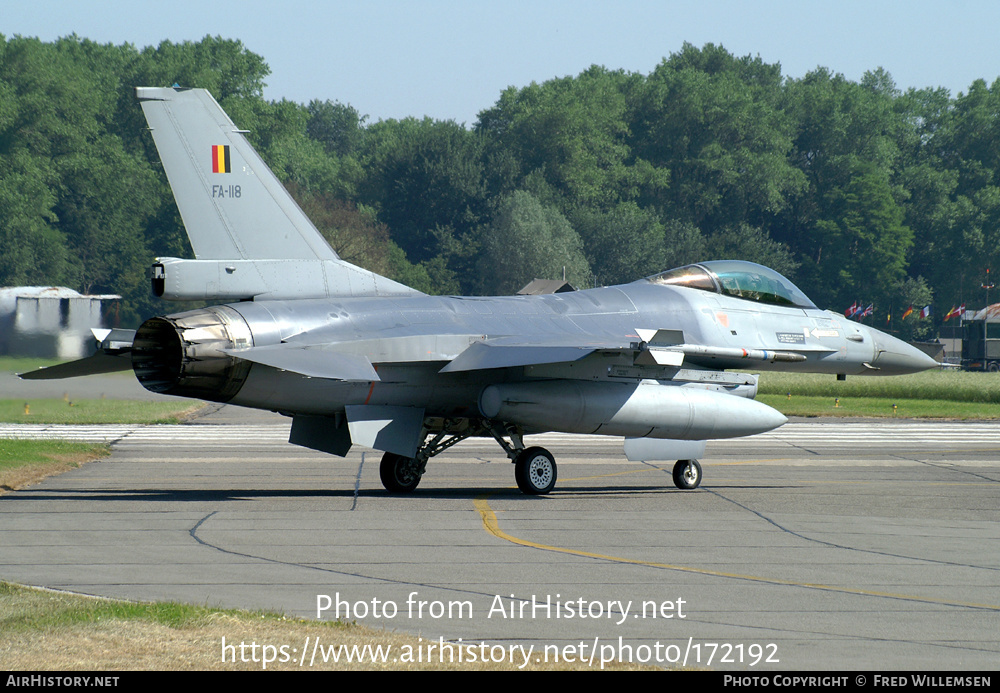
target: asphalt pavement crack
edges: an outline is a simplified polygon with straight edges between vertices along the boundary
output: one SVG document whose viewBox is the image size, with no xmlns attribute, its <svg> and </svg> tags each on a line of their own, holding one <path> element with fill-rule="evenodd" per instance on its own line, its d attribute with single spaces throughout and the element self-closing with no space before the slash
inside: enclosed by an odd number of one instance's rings
<svg viewBox="0 0 1000 693">
<path fill-rule="evenodd" d="M 975 565 L 967 563 L 961 563 L 895 553 L 849 546 L 815 538 L 808 536 L 784 526 L 760 512 L 715 490 L 703 488 L 703 490 L 756 516 L 783 532 L 808 542 L 848 551 L 870 554 L 916 561 L 927 563 L 993 571 L 1000 571 L 997 567 Z"/>
</svg>

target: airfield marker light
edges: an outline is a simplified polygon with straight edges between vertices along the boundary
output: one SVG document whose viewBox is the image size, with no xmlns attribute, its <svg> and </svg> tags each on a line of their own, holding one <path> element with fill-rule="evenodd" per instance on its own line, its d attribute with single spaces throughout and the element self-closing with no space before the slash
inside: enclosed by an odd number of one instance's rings
<svg viewBox="0 0 1000 693">
<path fill-rule="evenodd" d="M 840 404 L 839 403 L 839 398 L 835 398 L 835 408 L 839 408 Z"/>
<path fill-rule="evenodd" d="M 787 392 L 787 397 L 790 401 L 791 397 L 791 393 L 789 392 Z"/>
<path fill-rule="evenodd" d="M 893 416 L 896 416 L 897 410 L 897 405 L 895 404 L 892 405 L 893 412 Z"/>
<path fill-rule="evenodd" d="M 24 414 L 26 415 L 30 415 L 30 407 L 28 402 L 25 402 L 24 407 Z"/>
</svg>

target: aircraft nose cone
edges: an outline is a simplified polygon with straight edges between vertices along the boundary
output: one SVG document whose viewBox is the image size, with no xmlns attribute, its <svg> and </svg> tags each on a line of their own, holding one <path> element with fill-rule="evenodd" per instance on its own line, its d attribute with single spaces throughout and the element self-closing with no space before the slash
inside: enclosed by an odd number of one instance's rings
<svg viewBox="0 0 1000 693">
<path fill-rule="evenodd" d="M 880 374 L 889 375 L 899 375 L 919 372 L 941 366 L 938 362 L 915 347 L 880 331 L 873 334 L 876 347 L 876 357 L 872 365 L 880 370 Z"/>
</svg>

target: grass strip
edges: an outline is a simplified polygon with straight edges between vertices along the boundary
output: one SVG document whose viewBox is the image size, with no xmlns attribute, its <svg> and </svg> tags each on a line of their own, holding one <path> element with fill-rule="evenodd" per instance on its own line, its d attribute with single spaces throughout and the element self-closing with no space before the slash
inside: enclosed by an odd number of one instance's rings
<svg viewBox="0 0 1000 693">
<path fill-rule="evenodd" d="M 205 405 L 200 401 L 153 401 L 102 399 L 87 399 L 75 400 L 65 399 L 0 399 L 0 423 L 79 424 L 139 423 L 146 424 L 174 424 L 182 422 Z"/>
<path fill-rule="evenodd" d="M 26 487 L 48 477 L 74 469 L 87 462 L 110 455 L 110 446 L 100 443 L 85 443 L 56 440 L 22 440 L 0 439 L 0 494 Z"/>
<path fill-rule="evenodd" d="M 296 619 L 269 612 L 219 609 L 174 603 L 138 603 L 108 600 L 0 583 L 0 650 L 5 670 L 54 671 L 72 669 L 100 671 L 169 670 L 514 670 L 523 660 L 519 655 L 503 663 L 482 661 L 478 642 L 461 643 L 462 648 L 474 647 L 475 662 L 465 648 L 462 662 L 457 661 L 458 644 L 451 643 L 455 661 L 448 661 L 447 648 L 443 658 L 436 639 L 420 639 L 414 635 L 382 631 L 354 624 Z M 534 661 L 540 653 L 537 645 L 526 670 L 588 670 L 586 663 L 569 662 L 549 663 Z M 603 668 L 619 670 L 652 669 L 636 665 L 612 664 Z M 307 654 L 304 665 L 300 664 L 303 652 L 318 652 L 314 661 Z M 371 656 L 374 648 L 380 648 L 385 657 Z M 266 651 L 273 660 L 265 666 L 262 660 Z M 332 652 L 338 651 L 340 661 L 333 661 Z M 345 661 L 347 652 L 353 652 L 352 662 Z M 488 660 L 493 642 L 485 647 Z M 233 649 L 223 650 L 223 639 Z"/>
<path fill-rule="evenodd" d="M 4 372 L 23 373 L 35 370 L 42 367 L 47 367 L 73 359 L 62 359 L 46 358 L 24 357 L 0 356 L 0 372 Z"/>
<path fill-rule="evenodd" d="M 790 398 L 785 395 L 758 395 L 757 400 L 774 408 L 787 416 L 813 417 L 917 418 L 971 420 L 985 420 L 1000 419 L 1000 404 L 938 400 L 912 399 L 897 399 L 873 397 L 843 397 L 794 395 Z"/>
<path fill-rule="evenodd" d="M 762 373 L 759 380 L 759 393 L 765 395 L 797 395 L 836 398 L 860 397 L 881 398 L 893 400 L 946 400 L 950 401 L 1000 404 L 1000 374 L 968 372 L 953 370 L 933 370 L 920 373 L 900 376 L 848 376 L 846 381 L 837 381 L 834 375 L 768 372 Z"/>
</svg>

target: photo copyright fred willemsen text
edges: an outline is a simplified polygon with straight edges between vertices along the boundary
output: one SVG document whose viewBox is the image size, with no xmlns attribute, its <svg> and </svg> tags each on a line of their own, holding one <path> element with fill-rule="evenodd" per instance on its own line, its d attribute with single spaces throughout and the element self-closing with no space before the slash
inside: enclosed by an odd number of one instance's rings
<svg viewBox="0 0 1000 693">
<path fill-rule="evenodd" d="M 779 662 L 776 644 L 746 643 L 695 642 L 692 637 L 678 644 L 659 642 L 632 644 L 620 637 L 595 639 L 557 645 L 508 644 L 502 645 L 441 638 L 401 646 L 377 645 L 352 646 L 324 644 L 315 638 L 307 638 L 301 646 L 222 641 L 222 661 L 230 663 L 258 663 L 264 668 L 274 663 L 308 666 L 331 663 L 383 664 L 388 663 L 470 664 L 481 663 L 509 664 L 522 669 L 532 663 L 581 663 L 602 668 L 612 662 L 690 666 L 730 663 L 748 665 Z M 570 599 L 559 594 L 533 595 L 528 599 L 495 595 L 488 606 L 475 613 L 472 601 L 423 600 L 414 590 L 403 603 L 379 599 L 352 601 L 338 593 L 316 595 L 316 618 L 321 620 L 392 619 L 468 620 L 477 617 L 496 620 L 601 619 L 620 627 L 629 619 L 685 619 L 688 603 L 683 599 L 642 601 Z"/>
</svg>

